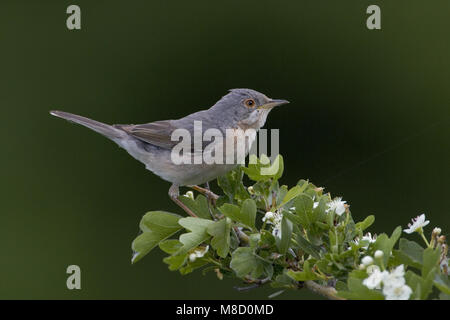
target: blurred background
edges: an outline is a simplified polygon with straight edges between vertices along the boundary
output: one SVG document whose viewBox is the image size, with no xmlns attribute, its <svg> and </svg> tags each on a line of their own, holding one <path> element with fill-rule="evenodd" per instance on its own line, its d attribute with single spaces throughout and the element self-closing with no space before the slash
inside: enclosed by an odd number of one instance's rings
<svg viewBox="0 0 450 320">
<path fill-rule="evenodd" d="M 148 211 L 159 209 L 182 213 L 167 197 L 169 184 L 151 173 L 112 142 L 89 130 L 50 116 L 48 110 L 61 109 L 108 123 L 137 123 L 178 118 L 212 105 L 231 88 L 248 87 L 262 92 L 271 97 L 288 99 L 292 104 L 272 111 L 265 128 L 280 128 L 281 152 L 285 160 L 285 175 L 280 182 L 292 186 L 301 178 L 306 178 L 349 203 L 356 221 L 375 213 L 377 222 L 370 228 L 371 233 L 391 232 L 398 225 L 406 226 L 412 217 L 425 212 L 431 222 L 427 232 L 437 225 L 449 234 L 450 132 L 450 60 L 449 21 L 450 2 L 442 0 L 430 2 L 416 0 L 382 1 L 189 1 L 33 1 L 3 0 L 0 4 L 0 108 L 1 112 L 0 203 L 0 299 L 263 299 L 277 290 L 266 287 L 242 293 L 232 288 L 240 282 L 227 279 L 219 281 L 212 272 L 203 277 L 199 271 L 184 277 L 168 270 L 161 252 L 155 250 L 135 265 L 131 265 L 131 243 L 137 234 L 140 217 Z M 382 30 L 369 31 L 366 27 L 366 9 L 371 3 L 381 6 Z M 80 5 L 82 29 L 71 31 L 66 28 L 66 8 L 71 4 Z M 81 290 L 68 291 L 66 268 L 73 263 L 81 267 Z M 320 298 L 305 291 L 283 293 L 279 299 Z"/>
</svg>

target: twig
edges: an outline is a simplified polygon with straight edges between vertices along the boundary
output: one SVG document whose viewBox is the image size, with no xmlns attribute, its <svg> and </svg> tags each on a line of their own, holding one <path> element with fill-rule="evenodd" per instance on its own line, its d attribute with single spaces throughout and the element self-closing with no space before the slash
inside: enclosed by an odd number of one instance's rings
<svg viewBox="0 0 450 320">
<path fill-rule="evenodd" d="M 257 288 L 269 282 L 271 280 L 268 278 L 264 278 L 266 279 L 249 279 L 245 281 L 250 284 L 252 284 L 251 285 L 244 287 L 233 287 L 238 291 L 246 291 Z"/>
<path fill-rule="evenodd" d="M 347 300 L 345 299 L 337 296 L 337 292 L 335 288 L 328 286 L 323 286 L 311 280 L 305 282 L 305 286 L 310 290 L 327 298 L 331 300 Z"/>
<path fill-rule="evenodd" d="M 242 231 L 237 227 L 234 227 L 234 231 L 235 231 L 240 241 L 246 244 L 248 244 L 250 241 L 249 237 Z"/>
</svg>

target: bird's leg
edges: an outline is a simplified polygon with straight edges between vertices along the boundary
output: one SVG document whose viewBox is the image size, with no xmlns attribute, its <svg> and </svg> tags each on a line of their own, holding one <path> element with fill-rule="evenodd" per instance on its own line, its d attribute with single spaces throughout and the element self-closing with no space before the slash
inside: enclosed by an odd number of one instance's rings
<svg viewBox="0 0 450 320">
<path fill-rule="evenodd" d="M 211 208 L 211 204 L 215 209 L 216 205 L 216 201 L 212 198 L 210 198 L 207 194 L 207 199 L 208 209 L 211 216 L 216 222 L 217 218 L 213 213 Z M 206 189 L 210 191 L 209 183 L 208 180 L 205 184 Z"/>
<path fill-rule="evenodd" d="M 197 215 L 190 210 L 187 206 L 178 199 L 179 195 L 179 186 L 175 184 L 171 184 L 173 185 L 169 188 L 169 195 L 172 200 L 187 213 L 191 216 L 193 217 L 197 217 Z"/>
</svg>

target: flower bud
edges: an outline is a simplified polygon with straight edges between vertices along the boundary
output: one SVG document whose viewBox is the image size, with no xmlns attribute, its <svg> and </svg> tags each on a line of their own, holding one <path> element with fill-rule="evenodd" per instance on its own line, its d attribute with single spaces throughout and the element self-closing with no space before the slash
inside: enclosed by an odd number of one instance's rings
<svg viewBox="0 0 450 320">
<path fill-rule="evenodd" d="M 192 199 L 193 201 L 194 199 L 194 195 L 193 191 L 187 191 L 185 195 L 187 197 Z"/>
<path fill-rule="evenodd" d="M 374 262 L 372 257 L 368 256 L 364 256 L 366 257 L 363 257 L 361 261 L 364 266 L 368 266 L 372 264 L 374 263 L 372 262 Z"/>
<path fill-rule="evenodd" d="M 197 256 L 195 253 L 191 253 L 189 256 L 189 258 L 190 262 L 194 262 L 196 260 Z"/>
<path fill-rule="evenodd" d="M 436 226 L 433 230 L 433 234 L 437 235 L 436 236 L 440 235 L 442 231 L 441 228 L 437 227 Z"/>
<path fill-rule="evenodd" d="M 384 254 L 383 251 L 379 250 L 376 250 L 374 254 L 374 257 L 378 259 L 382 258 Z"/>
<path fill-rule="evenodd" d="M 254 195 L 255 193 L 253 186 L 249 186 L 247 189 L 249 193 L 249 194 Z"/>
<path fill-rule="evenodd" d="M 270 212 L 266 212 L 265 217 L 265 218 L 269 220 L 273 219 L 274 215 L 274 213 L 269 211 Z"/>
</svg>

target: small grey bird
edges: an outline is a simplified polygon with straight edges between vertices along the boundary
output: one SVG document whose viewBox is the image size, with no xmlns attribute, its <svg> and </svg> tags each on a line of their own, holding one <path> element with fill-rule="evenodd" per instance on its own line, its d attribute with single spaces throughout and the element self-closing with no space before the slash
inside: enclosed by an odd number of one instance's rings
<svg viewBox="0 0 450 320">
<path fill-rule="evenodd" d="M 176 164 L 172 161 L 171 151 L 180 141 L 173 141 L 172 134 L 176 129 L 186 129 L 194 138 L 194 122 L 201 121 L 203 132 L 211 128 L 218 129 L 225 137 L 227 129 L 253 129 L 258 130 L 263 127 L 270 111 L 276 106 L 289 103 L 288 101 L 279 99 L 271 99 L 261 93 L 251 89 L 232 89 L 209 109 L 196 112 L 178 120 L 166 120 L 137 125 L 109 125 L 77 115 L 60 111 L 50 111 L 52 115 L 80 124 L 99 133 L 112 140 L 125 150 L 136 159 L 145 164 L 146 168 L 172 184 L 169 190 L 169 197 L 191 216 L 197 216 L 179 200 L 179 186 L 188 186 L 214 199 L 218 197 L 208 189 L 197 186 L 200 184 L 207 183 L 233 169 L 236 164 L 208 164 L 204 163 Z M 209 144 L 202 143 L 200 152 Z M 244 151 L 248 153 L 248 146 Z"/>
</svg>

